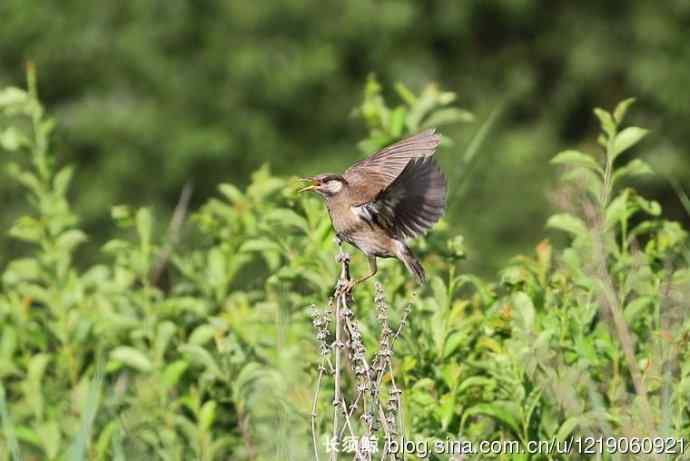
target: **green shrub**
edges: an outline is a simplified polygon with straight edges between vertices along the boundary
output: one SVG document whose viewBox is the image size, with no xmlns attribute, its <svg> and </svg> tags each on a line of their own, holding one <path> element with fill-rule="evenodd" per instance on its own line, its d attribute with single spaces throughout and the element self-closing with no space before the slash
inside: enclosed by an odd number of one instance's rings
<svg viewBox="0 0 690 461">
<path fill-rule="evenodd" d="M 48 140 L 53 127 L 38 99 L 34 77 L 30 69 L 27 91 L 11 87 L 0 90 L 0 144 L 7 152 L 10 176 L 23 188 L 27 209 L 9 231 L 23 257 L 3 262 L 0 299 L 0 413 L 3 424 L 0 459 L 164 459 L 307 459 L 313 455 L 308 427 L 319 352 L 311 327 L 308 305 L 325 305 L 337 276 L 332 230 L 320 201 L 297 195 L 292 179 L 272 176 L 267 165 L 256 171 L 245 191 L 227 183 L 186 222 L 157 223 L 149 209 L 114 206 L 111 212 L 118 236 L 103 245 L 101 262 L 90 266 L 79 263 L 79 245 L 88 240 L 70 206 L 72 168 L 59 166 Z M 462 273 L 463 237 L 451 236 L 444 222 L 416 245 L 430 270 L 430 283 L 416 297 L 408 324 L 396 346 L 394 363 L 403 393 L 404 434 L 412 439 L 535 440 L 579 434 L 688 436 L 688 325 L 683 312 L 690 300 L 687 233 L 679 224 L 663 220 L 659 205 L 622 186 L 627 176 L 650 172 L 640 160 L 623 161 L 624 151 L 645 136 L 644 129 L 621 127 L 628 100 L 611 113 L 597 109 L 605 152 L 600 158 L 571 150 L 554 157 L 554 162 L 568 167 L 558 199 L 568 209 L 550 219 L 547 226 L 568 232 L 571 242 L 562 249 L 541 241 L 532 256 L 519 256 L 509 262 L 495 283 Z M 399 86 L 402 105 L 389 109 L 375 80 L 370 80 L 359 111 L 372 133 L 361 145 L 366 152 L 425 124 L 467 122 L 469 114 L 451 105 L 455 96 L 431 87 L 418 96 Z M 416 288 L 396 263 L 388 263 L 379 274 L 396 321 Z M 356 289 L 356 312 L 366 341 L 372 341 L 377 324 L 373 283 Z M 364 258 L 355 255 L 353 271 L 364 270 Z"/>
</svg>

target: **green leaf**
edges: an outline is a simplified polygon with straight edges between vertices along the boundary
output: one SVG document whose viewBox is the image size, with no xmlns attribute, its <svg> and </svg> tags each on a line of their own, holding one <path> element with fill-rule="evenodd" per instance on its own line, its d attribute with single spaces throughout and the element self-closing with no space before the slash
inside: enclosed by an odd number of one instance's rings
<svg viewBox="0 0 690 461">
<path fill-rule="evenodd" d="M 464 238 L 462 235 L 456 235 L 456 236 L 447 240 L 447 249 L 449 253 L 452 258 L 461 259 L 465 258 L 466 252 Z"/>
<path fill-rule="evenodd" d="M 616 125 L 614 120 L 609 112 L 604 110 L 600 108 L 595 108 L 594 113 L 599 120 L 602 129 L 608 136 L 608 138 L 612 138 L 615 134 L 616 130 Z"/>
<path fill-rule="evenodd" d="M 556 438 L 560 441 L 563 441 L 567 439 L 577 426 L 586 421 L 587 417 L 583 416 L 576 416 L 566 419 L 561 425 L 559 429 L 556 434 Z"/>
<path fill-rule="evenodd" d="M 169 344 L 177 329 L 177 327 L 174 322 L 168 321 L 163 321 L 158 326 L 154 346 L 154 353 L 155 361 L 158 362 L 162 361 Z"/>
<path fill-rule="evenodd" d="M 443 366 L 441 370 L 441 375 L 444 381 L 448 388 L 454 391 L 458 385 L 462 369 L 459 364 L 451 361 L 451 362 Z"/>
<path fill-rule="evenodd" d="M 18 106 L 24 105 L 29 100 L 28 93 L 20 88 L 14 87 L 7 87 L 0 90 L 0 109 L 9 109 L 14 108 Z"/>
<path fill-rule="evenodd" d="M 99 369 L 93 379 L 90 381 L 86 398 L 83 402 L 80 409 L 81 414 L 79 430 L 75 436 L 69 449 L 67 459 L 71 461 L 82 461 L 86 459 L 86 454 L 89 448 L 94 430 L 94 420 L 99 407 L 102 384 L 102 375 L 99 364 L 97 366 Z"/>
<path fill-rule="evenodd" d="M 56 242 L 57 247 L 61 249 L 64 252 L 70 252 L 80 244 L 87 241 L 87 237 L 85 233 L 80 230 L 76 229 L 72 229 L 62 233 L 57 239 Z"/>
<path fill-rule="evenodd" d="M 108 254 L 117 254 L 121 252 L 127 251 L 130 247 L 129 242 L 122 240 L 118 239 L 114 239 L 105 243 L 102 248 L 102 251 Z"/>
<path fill-rule="evenodd" d="M 273 208 L 265 216 L 267 221 L 286 227 L 289 226 L 293 226 L 302 230 L 307 234 L 309 230 L 309 225 L 305 218 L 296 213 L 292 210 L 284 208 Z"/>
<path fill-rule="evenodd" d="M 474 115 L 469 111 L 453 107 L 448 107 L 435 111 L 430 115 L 426 119 L 423 123 L 420 128 L 433 128 L 461 122 L 469 123 L 474 121 Z"/>
<path fill-rule="evenodd" d="M 434 297 L 434 299 L 440 307 L 442 312 L 446 312 L 449 307 L 449 303 L 448 290 L 445 283 L 440 276 L 434 276 L 431 280 L 431 285 Z"/>
<path fill-rule="evenodd" d="M 0 147 L 10 152 L 15 151 L 21 148 L 21 147 L 29 145 L 30 143 L 27 137 L 17 129 L 11 126 L 0 132 Z"/>
<path fill-rule="evenodd" d="M 616 135 L 613 142 L 611 154 L 615 160 L 621 153 L 638 143 L 648 132 L 648 130 L 637 127 L 629 127 L 626 128 Z"/>
<path fill-rule="evenodd" d="M 59 452 L 61 443 L 61 436 L 58 424 L 54 421 L 51 421 L 38 425 L 36 429 L 36 433 L 41 441 L 41 445 L 48 459 L 52 459 L 56 458 Z"/>
<path fill-rule="evenodd" d="M 649 200 L 639 195 L 635 194 L 633 198 L 634 203 L 641 210 L 652 216 L 657 216 L 661 215 L 662 210 L 661 205 L 657 202 L 653 200 Z"/>
<path fill-rule="evenodd" d="M 628 205 L 628 199 L 629 191 L 626 189 L 611 202 L 606 209 L 606 226 L 609 230 L 618 223 L 626 219 L 627 217 Z"/>
<path fill-rule="evenodd" d="M 131 207 L 124 205 L 116 205 L 111 208 L 111 217 L 118 227 L 123 228 L 129 228 L 134 224 Z"/>
<path fill-rule="evenodd" d="M 92 459 L 99 461 L 110 459 L 114 461 L 120 461 L 114 456 L 108 456 L 108 454 L 115 451 L 115 447 L 111 451 L 111 443 L 113 439 L 114 432 L 118 430 L 118 426 L 119 420 L 113 420 L 106 424 L 100 431 L 93 447 L 94 455 Z"/>
<path fill-rule="evenodd" d="M 264 370 L 257 362 L 248 362 L 239 372 L 232 384 L 233 390 L 233 399 L 236 401 L 248 401 L 251 393 L 255 388 L 254 384 L 265 376 Z"/>
<path fill-rule="evenodd" d="M 149 372 L 154 368 L 151 362 L 144 353 L 132 347 L 126 346 L 119 346 L 111 351 L 110 356 L 111 359 L 122 363 L 128 366 L 143 372 Z"/>
<path fill-rule="evenodd" d="M 36 280 L 41 274 L 41 267 L 38 261 L 33 258 L 21 258 L 12 261 L 3 274 L 3 282 L 9 285 L 13 285 L 22 281 Z"/>
<path fill-rule="evenodd" d="M 189 357 L 195 364 L 200 365 L 213 376 L 219 380 L 223 380 L 224 376 L 215 360 L 209 352 L 200 346 L 194 345 L 183 345 L 178 349 L 183 353 L 189 356 Z"/>
<path fill-rule="evenodd" d="M 162 374 L 161 379 L 161 385 L 164 392 L 165 392 L 173 388 L 178 382 L 180 378 L 189 365 L 187 361 L 181 360 L 177 360 L 166 366 Z"/>
<path fill-rule="evenodd" d="M 583 167 L 603 175 L 603 171 L 597 162 L 590 156 L 579 151 L 573 150 L 566 150 L 556 155 L 551 161 L 551 163 L 556 164 L 566 165 L 574 167 Z"/>
<path fill-rule="evenodd" d="M 205 403 L 202 407 L 199 416 L 199 426 L 202 432 L 207 432 L 210 428 L 215 418 L 216 406 L 216 402 L 211 400 Z"/>
<path fill-rule="evenodd" d="M 480 415 L 484 415 L 492 417 L 507 426 L 517 437 L 521 436 L 521 430 L 522 410 L 517 402 L 509 401 L 496 401 L 491 403 L 480 403 L 466 410 L 463 414 L 460 426 L 460 433 L 463 433 L 466 420 L 473 416 Z"/>
<path fill-rule="evenodd" d="M 661 229 L 656 237 L 657 249 L 662 252 L 676 247 L 684 243 L 687 239 L 688 234 L 686 230 L 677 222 L 663 221 Z"/>
<path fill-rule="evenodd" d="M 405 107 L 399 106 L 392 112 L 390 124 L 390 134 L 394 137 L 399 137 L 403 135 L 405 124 L 405 120 L 407 116 L 407 111 Z"/>
<path fill-rule="evenodd" d="M 64 167 L 56 174 L 53 180 L 53 187 L 55 191 L 58 196 L 64 196 L 66 193 L 72 178 L 73 174 L 73 168 L 69 167 Z"/>
<path fill-rule="evenodd" d="M 432 408 L 437 407 L 438 403 L 437 399 L 427 392 L 423 391 L 424 390 L 413 389 L 410 395 L 410 400 L 415 403 L 419 406 L 423 408 Z"/>
<path fill-rule="evenodd" d="M 27 170 L 24 169 L 15 163 L 10 163 L 7 167 L 7 173 L 21 184 L 39 196 L 44 194 L 45 190 L 43 186 L 36 175 Z"/>
<path fill-rule="evenodd" d="M 214 247 L 209 251 L 207 264 L 206 268 L 207 278 L 206 280 L 209 285 L 213 287 L 218 288 L 227 283 L 227 272 L 226 257 L 220 248 Z"/>
<path fill-rule="evenodd" d="M 501 284 L 506 285 L 516 285 L 520 283 L 527 282 L 531 278 L 531 274 L 525 266 L 512 265 L 500 271 L 500 276 Z"/>
<path fill-rule="evenodd" d="M 456 93 L 451 91 L 443 91 L 438 94 L 437 99 L 437 103 L 441 105 L 447 105 L 455 101 L 457 97 Z M 428 86 L 436 91 L 434 84 Z"/>
<path fill-rule="evenodd" d="M 237 203 L 243 201 L 244 197 L 240 190 L 235 186 L 231 184 L 227 183 L 223 183 L 218 186 L 220 193 L 228 199 L 232 203 Z"/>
<path fill-rule="evenodd" d="M 584 187 L 584 189 L 590 193 L 593 199 L 598 200 L 602 196 L 603 182 L 602 178 L 594 172 L 588 169 L 582 168 L 575 168 L 570 171 L 568 171 L 562 175 L 562 180 L 571 182 L 579 187 Z"/>
<path fill-rule="evenodd" d="M 467 338 L 463 331 L 453 331 L 446 337 L 443 354 L 443 358 L 446 359 L 452 355 L 463 343 Z"/>
<path fill-rule="evenodd" d="M 239 252 L 262 252 L 266 251 L 281 252 L 281 248 L 279 244 L 271 240 L 263 238 L 259 238 L 255 239 L 250 239 L 245 241 L 240 247 Z"/>
<path fill-rule="evenodd" d="M 624 317 L 627 323 L 630 324 L 635 321 L 640 314 L 642 314 L 647 307 L 653 305 L 654 299 L 648 296 L 643 296 L 637 298 L 626 305 L 624 309 Z"/>
<path fill-rule="evenodd" d="M 398 82 L 394 86 L 395 90 L 400 97 L 407 105 L 411 106 L 416 103 L 417 98 L 412 91 L 407 88 L 403 83 Z"/>
<path fill-rule="evenodd" d="M 528 332 L 532 331 L 534 324 L 536 313 L 534 305 L 532 301 L 528 295 L 522 292 L 513 293 L 512 299 L 513 311 L 514 312 L 512 320 L 514 326 L 524 332 Z"/>
<path fill-rule="evenodd" d="M 441 423 L 442 429 L 445 431 L 448 427 L 455 413 L 456 405 L 456 400 L 454 394 L 450 393 L 445 393 L 447 394 L 442 395 L 436 405 L 436 414 Z"/>
<path fill-rule="evenodd" d="M 627 109 L 637 100 L 634 98 L 629 98 L 620 102 L 616 107 L 614 111 L 614 118 L 617 124 L 620 125 L 624 119 Z"/>
<path fill-rule="evenodd" d="M 577 237 L 587 237 L 589 234 L 588 228 L 581 219 L 570 214 L 565 213 L 563 214 L 557 214 L 550 217 L 547 222 L 547 227 L 565 231 Z"/>
<path fill-rule="evenodd" d="M 206 324 L 196 327 L 192 333 L 189 338 L 189 343 L 195 345 L 202 346 L 214 337 L 215 333 L 215 330 L 213 326 Z"/>
<path fill-rule="evenodd" d="M 479 387 L 483 389 L 496 387 L 496 382 L 494 379 L 481 376 L 472 376 L 466 379 L 463 379 L 459 386 L 457 391 L 460 394 L 464 392 L 472 387 Z"/>
<path fill-rule="evenodd" d="M 421 94 L 414 105 L 410 109 L 406 122 L 407 127 L 411 132 L 415 132 L 419 131 L 421 122 L 437 104 L 438 91 L 434 86 L 430 85 Z"/>
<path fill-rule="evenodd" d="M 37 242 L 43 238 L 43 227 L 40 222 L 33 218 L 28 216 L 21 216 L 10 230 L 9 234 L 14 238 L 28 242 Z"/>
<path fill-rule="evenodd" d="M 628 176 L 638 176 L 642 175 L 655 174 L 651 167 L 647 163 L 642 160 L 638 159 L 634 159 L 624 166 L 616 170 L 612 177 L 613 184 L 617 183 L 621 179 Z"/>
<path fill-rule="evenodd" d="M 524 412 L 524 417 L 523 424 L 524 432 L 527 433 L 529 429 L 530 420 L 534 412 L 540 401 L 543 389 L 540 387 L 538 387 L 533 389 L 527 397 L 524 404 L 525 411 Z"/>
</svg>

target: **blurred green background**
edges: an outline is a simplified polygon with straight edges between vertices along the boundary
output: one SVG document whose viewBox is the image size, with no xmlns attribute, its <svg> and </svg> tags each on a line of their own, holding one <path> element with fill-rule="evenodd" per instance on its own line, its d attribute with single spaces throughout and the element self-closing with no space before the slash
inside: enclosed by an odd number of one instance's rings
<svg viewBox="0 0 690 461">
<path fill-rule="evenodd" d="M 393 83 L 402 82 L 416 92 L 431 82 L 459 94 L 458 104 L 476 114 L 476 122 L 443 128 L 457 143 L 442 149 L 438 159 L 450 176 L 482 125 L 489 128 L 465 187 L 449 204 L 449 223 L 467 238 L 468 270 L 491 274 L 507 257 L 532 247 L 542 237 L 544 221 L 553 208 L 548 193 L 554 186 L 555 171 L 547 162 L 560 148 L 580 146 L 593 151 L 597 127 L 590 108 L 597 105 L 611 106 L 625 97 L 636 96 L 639 101 L 630 122 L 653 129 L 644 143 L 645 159 L 661 174 L 638 185 L 645 194 L 660 201 L 669 218 L 688 221 L 669 181 L 690 185 L 690 95 L 690 3 L 686 0 L 569 1 L 503 0 L 467 1 L 271 1 L 251 2 L 204 0 L 190 2 L 179 0 L 117 2 L 2 0 L 0 7 L 0 85 L 23 85 L 25 61 L 32 60 L 38 69 L 41 98 L 59 123 L 56 142 L 59 157 L 79 168 L 72 195 L 94 247 L 84 250 L 83 259 L 94 258 L 94 248 L 109 238 L 111 204 L 151 205 L 164 220 L 172 210 L 185 183 L 194 184 L 192 207 L 205 202 L 222 180 L 245 185 L 251 172 L 267 161 L 275 173 L 292 176 L 342 170 L 360 156 L 355 143 L 365 136 L 365 124 L 351 116 L 368 75 L 374 72 L 394 103 Z M 18 190 L 0 181 L 0 195 L 3 205 L 2 228 L 6 230 L 22 206 Z M 0 256 L 17 251 L 5 245 Z M 494 113 L 494 123 L 485 122 Z"/>
</svg>

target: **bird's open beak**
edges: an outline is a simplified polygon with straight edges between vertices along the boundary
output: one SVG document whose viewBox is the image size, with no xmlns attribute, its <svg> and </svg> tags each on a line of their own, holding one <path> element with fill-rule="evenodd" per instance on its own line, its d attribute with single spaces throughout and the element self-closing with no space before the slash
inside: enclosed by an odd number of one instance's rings
<svg viewBox="0 0 690 461">
<path fill-rule="evenodd" d="M 313 183 L 303 188 L 298 191 L 299 193 L 313 190 L 317 188 L 319 184 L 314 178 L 310 177 L 303 177 L 305 178 L 300 178 L 300 181 L 309 182 Z"/>
</svg>

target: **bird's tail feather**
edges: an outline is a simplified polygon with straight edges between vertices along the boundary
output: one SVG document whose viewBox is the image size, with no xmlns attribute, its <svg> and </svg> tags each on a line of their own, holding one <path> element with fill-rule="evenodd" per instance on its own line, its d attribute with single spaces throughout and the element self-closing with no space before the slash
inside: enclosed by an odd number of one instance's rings
<svg viewBox="0 0 690 461">
<path fill-rule="evenodd" d="M 406 245 L 402 245 L 401 251 L 399 257 L 407 269 L 416 279 L 418 283 L 423 283 L 426 278 L 424 269 L 419 261 L 412 252 Z"/>
</svg>

